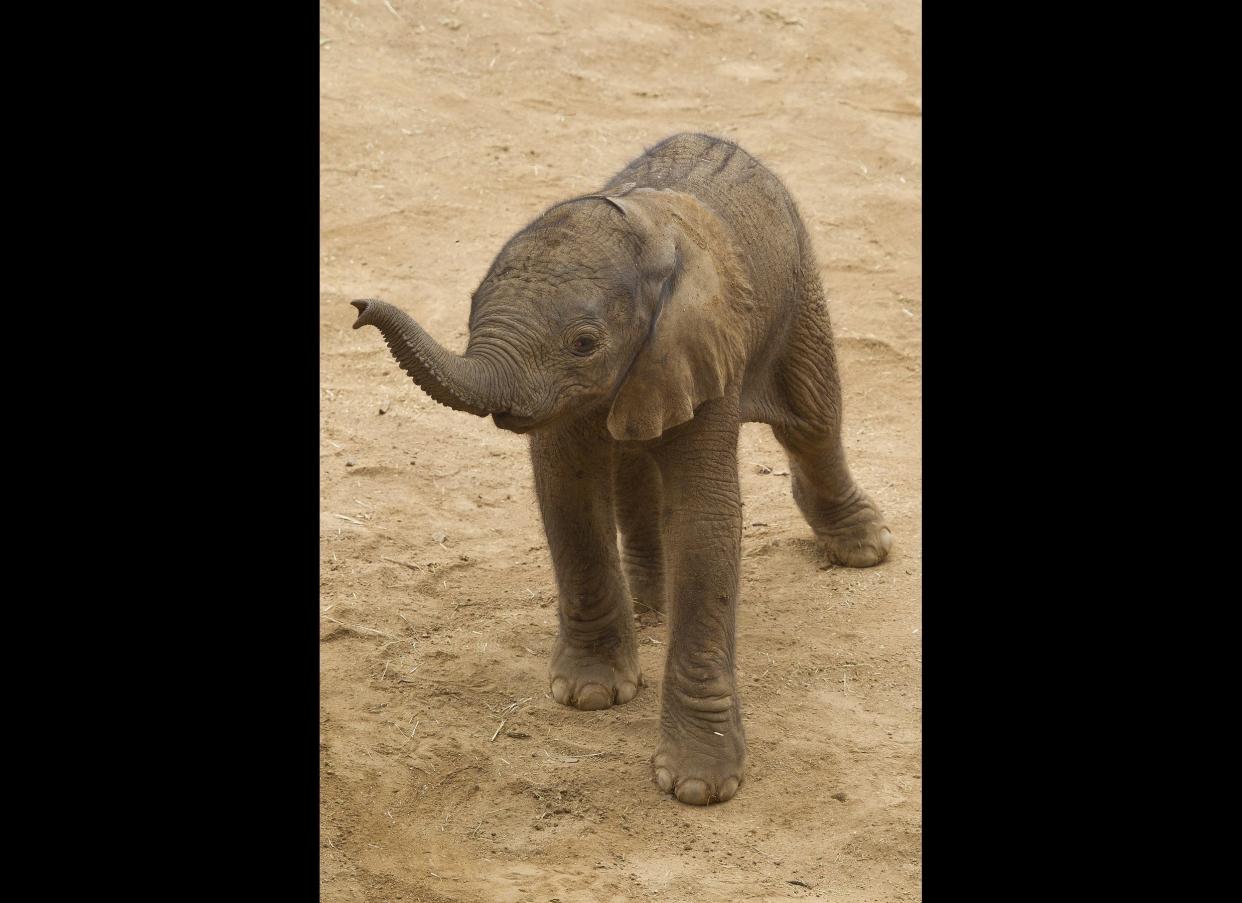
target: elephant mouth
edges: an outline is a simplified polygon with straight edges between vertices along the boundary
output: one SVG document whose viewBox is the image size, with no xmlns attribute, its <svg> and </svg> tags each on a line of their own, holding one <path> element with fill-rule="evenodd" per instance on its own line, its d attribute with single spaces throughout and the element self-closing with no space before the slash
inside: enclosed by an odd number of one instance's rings
<svg viewBox="0 0 1242 903">
<path fill-rule="evenodd" d="M 520 434 L 527 432 L 539 423 L 538 419 L 533 417 L 527 417 L 513 414 L 509 412 L 492 413 L 494 424 L 503 429 Z"/>
</svg>

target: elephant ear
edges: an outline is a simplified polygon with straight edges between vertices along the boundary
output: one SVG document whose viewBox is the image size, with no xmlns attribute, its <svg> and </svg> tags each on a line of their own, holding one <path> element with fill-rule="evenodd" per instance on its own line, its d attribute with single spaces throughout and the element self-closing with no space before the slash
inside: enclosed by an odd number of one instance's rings
<svg viewBox="0 0 1242 903">
<path fill-rule="evenodd" d="M 640 189 L 607 199 L 621 209 L 640 240 L 639 302 L 651 324 L 646 342 L 635 357 L 614 398 L 607 422 L 610 434 L 617 440 L 648 440 L 692 419 L 702 403 L 724 395 L 742 375 L 747 355 L 754 302 L 751 287 L 724 225 L 711 211 L 690 195 L 671 191 Z"/>
</svg>

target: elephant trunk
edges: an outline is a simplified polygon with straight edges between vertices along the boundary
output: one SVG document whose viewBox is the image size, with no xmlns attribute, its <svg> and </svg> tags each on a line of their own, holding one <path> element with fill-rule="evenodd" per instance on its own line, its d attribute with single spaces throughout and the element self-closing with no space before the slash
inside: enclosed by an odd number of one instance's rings
<svg viewBox="0 0 1242 903">
<path fill-rule="evenodd" d="M 360 312 L 353 329 L 372 324 L 379 329 L 399 366 L 434 400 L 451 408 L 480 416 L 506 411 L 507 407 L 498 389 L 494 375 L 481 358 L 453 354 L 442 347 L 415 321 L 402 311 L 382 301 L 368 299 L 351 302 Z"/>
</svg>

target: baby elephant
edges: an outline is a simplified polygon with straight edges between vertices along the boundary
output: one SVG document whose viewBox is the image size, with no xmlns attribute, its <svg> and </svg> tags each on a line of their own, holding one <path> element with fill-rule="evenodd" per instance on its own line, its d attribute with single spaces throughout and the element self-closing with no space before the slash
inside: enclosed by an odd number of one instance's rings
<svg viewBox="0 0 1242 903">
<path fill-rule="evenodd" d="M 768 423 L 789 455 L 794 499 L 828 556 L 851 568 L 875 565 L 885 558 L 893 541 L 879 510 L 850 475 L 842 446 L 840 385 L 826 306 L 811 243 L 792 199 L 775 175 L 734 143 L 704 135 L 683 133 L 666 139 L 625 167 L 599 192 L 554 205 L 507 242 L 472 297 L 467 351 L 460 356 L 445 350 L 406 314 L 379 300 L 354 301 L 361 314 L 353 326 L 376 325 L 400 365 L 435 401 L 529 436 L 535 484 L 559 591 L 559 634 L 550 664 L 550 690 L 556 702 L 588 711 L 631 701 L 642 686 L 632 604 L 668 613 L 669 635 L 653 778 L 683 803 L 708 804 L 733 798 L 742 779 L 746 751 L 735 671 L 735 623 L 742 524 L 737 452 L 740 422 Z"/>
</svg>

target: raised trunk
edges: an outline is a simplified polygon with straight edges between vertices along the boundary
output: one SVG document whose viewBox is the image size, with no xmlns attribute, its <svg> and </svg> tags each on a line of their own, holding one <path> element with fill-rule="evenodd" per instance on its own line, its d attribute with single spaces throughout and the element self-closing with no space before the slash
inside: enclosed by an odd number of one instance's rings
<svg viewBox="0 0 1242 903">
<path fill-rule="evenodd" d="M 507 406 L 497 387 L 494 375 L 482 359 L 455 355 L 443 348 L 407 314 L 383 301 L 368 299 L 351 302 L 360 312 L 353 329 L 372 324 L 379 329 L 399 366 L 435 401 L 455 409 L 480 416 L 507 411 Z"/>
</svg>

